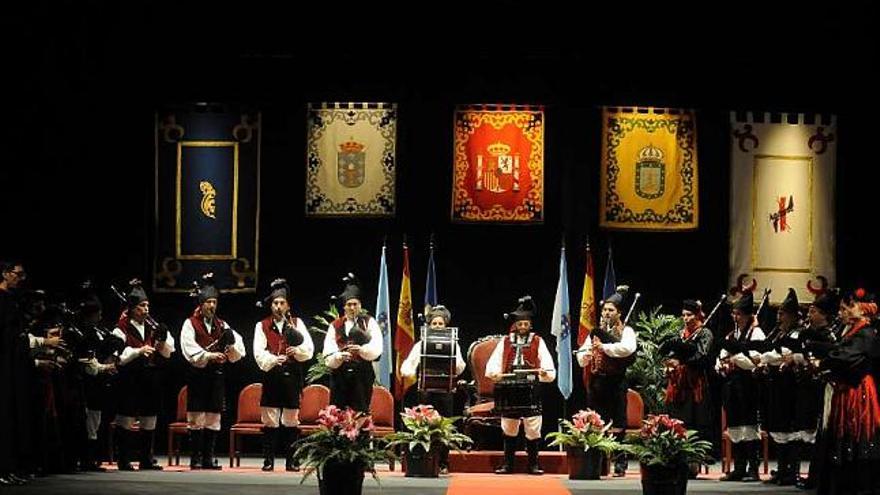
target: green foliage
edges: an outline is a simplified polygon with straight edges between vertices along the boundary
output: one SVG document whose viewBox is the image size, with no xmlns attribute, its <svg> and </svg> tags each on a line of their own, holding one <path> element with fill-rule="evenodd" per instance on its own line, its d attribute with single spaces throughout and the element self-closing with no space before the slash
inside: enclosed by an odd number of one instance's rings
<svg viewBox="0 0 880 495">
<path fill-rule="evenodd" d="M 405 408 L 401 416 L 408 431 L 399 431 L 386 436 L 389 449 L 404 444 L 411 453 L 419 445 L 428 453 L 433 446 L 444 446 L 450 449 L 458 450 L 474 443 L 469 436 L 458 432 L 454 423 L 461 418 L 453 417 L 445 418 L 435 411 L 433 406 L 419 405 L 413 408 Z"/>
<path fill-rule="evenodd" d="M 696 431 L 685 429 L 683 422 L 665 415 L 651 416 L 643 422 L 643 426 L 638 434 L 629 434 L 624 450 L 634 455 L 642 464 L 670 466 L 705 461 L 712 444 L 707 441 L 698 439 Z"/>
<path fill-rule="evenodd" d="M 679 317 L 660 313 L 662 306 L 657 306 L 648 313 L 640 312 L 632 325 L 637 334 L 639 346 L 636 360 L 627 370 L 627 379 L 630 387 L 639 392 L 644 402 L 646 414 L 654 414 L 666 411 L 664 403 L 666 383 L 666 378 L 663 357 L 659 351 L 659 347 L 662 342 L 679 334 L 684 325 L 683 320 Z"/>
<path fill-rule="evenodd" d="M 316 323 L 309 327 L 309 332 L 313 337 L 313 341 L 315 335 L 326 336 L 326 330 L 330 324 L 339 317 L 339 311 L 332 303 L 327 310 L 320 314 L 315 315 L 311 318 Z M 311 364 L 306 375 L 306 382 L 311 384 L 319 382 L 330 375 L 332 369 L 325 364 L 324 354 L 320 352 L 314 356 L 315 362 Z"/>
</svg>

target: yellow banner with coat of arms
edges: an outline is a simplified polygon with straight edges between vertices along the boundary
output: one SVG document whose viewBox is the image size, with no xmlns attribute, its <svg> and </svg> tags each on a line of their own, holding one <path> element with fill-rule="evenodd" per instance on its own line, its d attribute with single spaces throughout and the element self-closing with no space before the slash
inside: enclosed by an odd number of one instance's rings
<svg viewBox="0 0 880 495">
<path fill-rule="evenodd" d="M 603 108 L 601 199 L 600 197 L 600 224 L 603 228 L 629 230 L 678 231 L 695 230 L 698 226 L 698 184 L 695 118 L 692 111 L 648 108 L 631 108 L 627 109 Z"/>
</svg>

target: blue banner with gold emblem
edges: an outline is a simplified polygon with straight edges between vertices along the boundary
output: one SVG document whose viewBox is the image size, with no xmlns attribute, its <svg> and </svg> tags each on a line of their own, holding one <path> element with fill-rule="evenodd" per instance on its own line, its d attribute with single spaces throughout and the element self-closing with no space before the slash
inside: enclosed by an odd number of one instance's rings
<svg viewBox="0 0 880 495">
<path fill-rule="evenodd" d="M 193 282 L 206 272 L 214 272 L 218 288 L 225 292 L 254 292 L 257 283 L 259 150 L 260 144 L 260 114 L 254 111 L 217 104 L 201 104 L 167 109 L 156 115 L 156 177 L 155 220 L 156 230 L 153 289 L 159 292 L 189 292 Z"/>
</svg>

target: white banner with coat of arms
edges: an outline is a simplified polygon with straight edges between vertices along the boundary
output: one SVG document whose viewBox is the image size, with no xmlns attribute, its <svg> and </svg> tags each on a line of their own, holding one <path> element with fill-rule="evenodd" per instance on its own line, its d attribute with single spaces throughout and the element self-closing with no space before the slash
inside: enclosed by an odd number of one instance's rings
<svg viewBox="0 0 880 495">
<path fill-rule="evenodd" d="M 397 122 L 396 105 L 385 103 L 323 103 L 309 105 L 308 114 L 306 201 L 306 214 L 314 216 L 393 216 L 395 211 L 396 137 Z"/>
<path fill-rule="evenodd" d="M 748 284 L 758 290 L 771 289 L 770 302 L 777 303 L 784 299 L 789 287 L 794 288 L 800 301 L 813 301 L 816 291 L 836 282 L 835 241 L 836 119 L 832 116 L 806 116 L 802 114 L 732 114 L 731 118 L 730 270 L 729 278 L 733 288 Z"/>
</svg>

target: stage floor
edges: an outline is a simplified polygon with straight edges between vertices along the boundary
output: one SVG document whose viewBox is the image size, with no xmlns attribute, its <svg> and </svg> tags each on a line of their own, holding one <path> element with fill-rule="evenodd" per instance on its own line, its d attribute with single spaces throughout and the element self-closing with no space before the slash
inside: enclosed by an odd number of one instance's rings
<svg viewBox="0 0 880 495">
<path fill-rule="evenodd" d="M 107 473 L 94 473 L 70 475 L 55 475 L 38 479 L 25 486 L 4 489 L 3 493 L 26 494 L 101 495 L 176 493 L 191 495 L 208 495 L 248 493 L 253 494 L 318 494 L 317 481 L 313 476 L 300 485 L 302 474 L 283 471 L 283 459 L 279 459 L 282 468 L 270 473 L 260 471 L 261 458 L 243 458 L 241 468 L 225 468 L 221 471 L 191 471 L 183 466 L 166 467 L 162 472 L 119 472 L 112 469 Z M 384 464 L 379 470 L 381 487 L 368 476 L 364 482 L 364 494 L 412 495 L 554 495 L 599 493 L 603 495 L 641 494 L 641 487 L 637 467 L 631 469 L 625 478 L 606 478 L 596 481 L 569 481 L 566 475 L 531 476 L 522 474 L 504 476 L 478 473 L 455 473 L 435 479 L 405 478 L 399 469 L 391 473 Z M 808 493 L 793 487 L 780 487 L 758 483 L 722 483 L 716 480 L 720 475 L 718 466 L 703 478 L 707 478 L 688 482 L 688 493 L 715 494 L 748 493 L 801 494 Z"/>
</svg>

